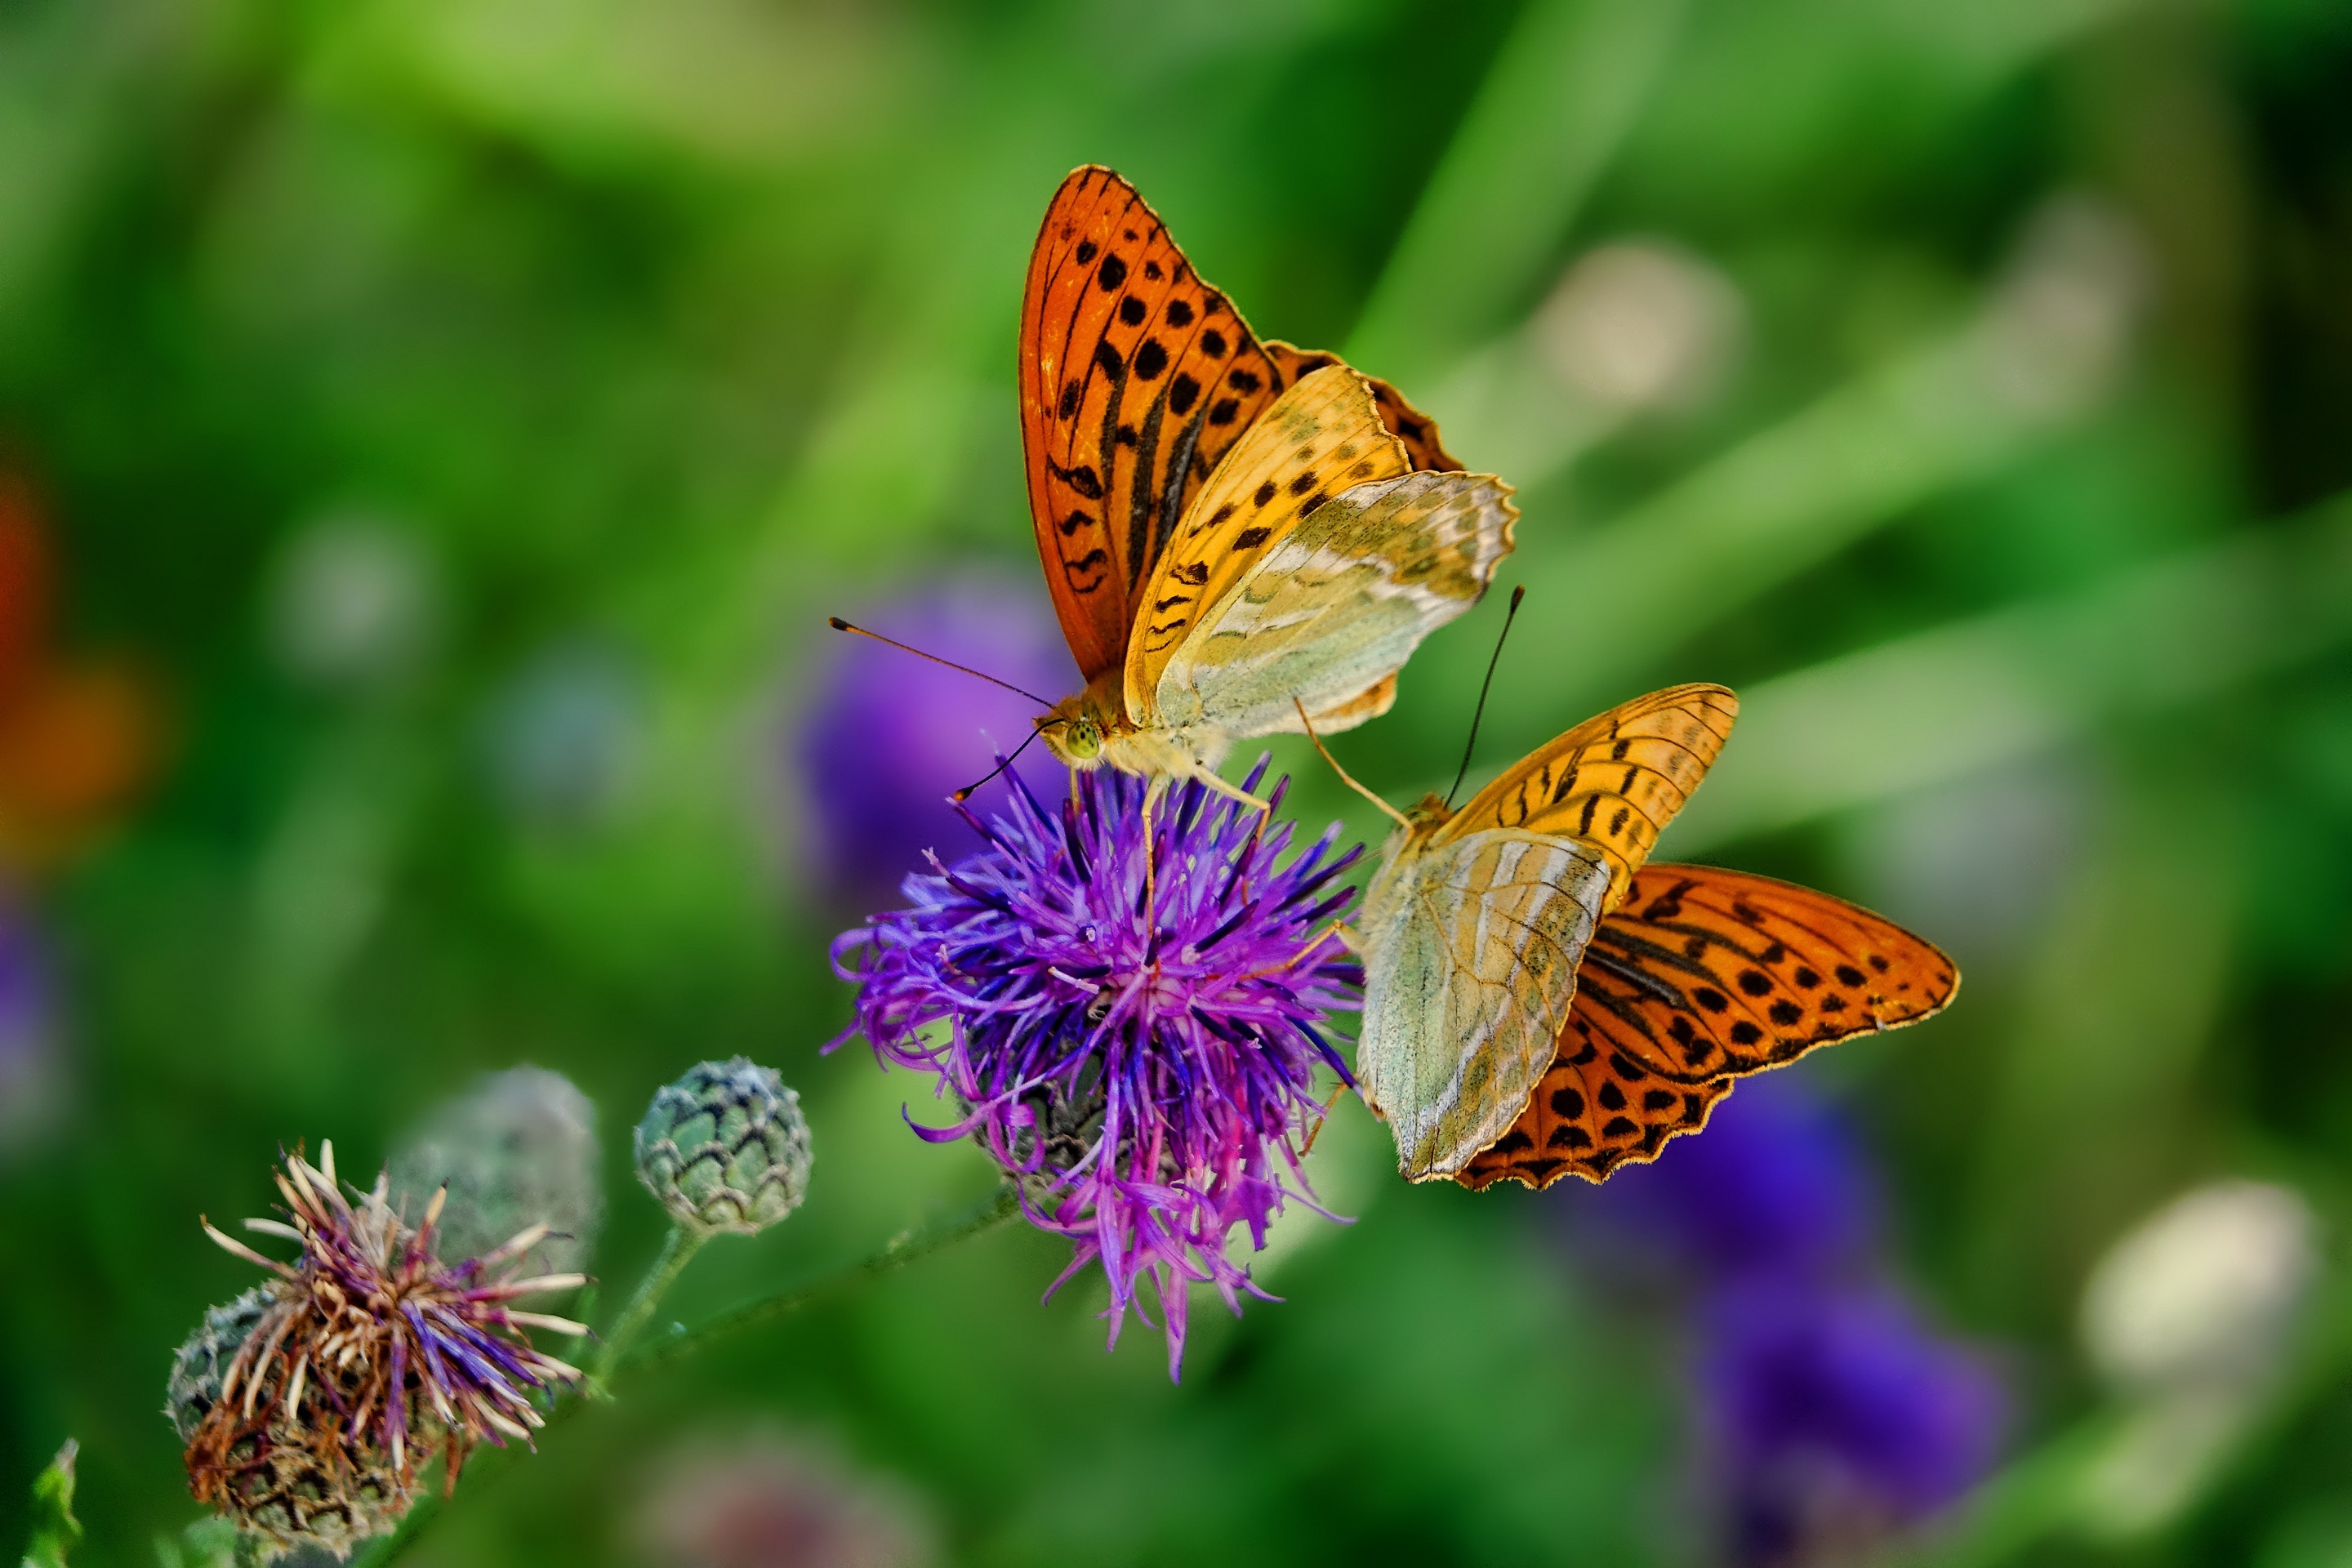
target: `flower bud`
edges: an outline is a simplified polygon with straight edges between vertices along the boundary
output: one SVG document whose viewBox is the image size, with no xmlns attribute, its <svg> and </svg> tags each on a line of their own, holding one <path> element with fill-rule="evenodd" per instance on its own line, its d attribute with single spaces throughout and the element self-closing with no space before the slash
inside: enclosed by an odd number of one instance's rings
<svg viewBox="0 0 2352 1568">
<path fill-rule="evenodd" d="M 788 1215 L 803 1199 L 812 1158 L 808 1129 L 795 1090 L 783 1086 L 774 1071 L 739 1057 L 723 1063 L 703 1062 L 656 1093 L 635 1135 L 635 1162 L 640 1178 L 678 1224 L 696 1229 L 754 1234 Z"/>
<path fill-rule="evenodd" d="M 519 1268 L 526 1274 L 568 1273 L 586 1268 L 601 1223 L 603 1196 L 594 1106 L 567 1078 L 526 1065 L 483 1077 L 465 1094 L 435 1109 L 390 1161 L 394 1207 L 413 1218 L 423 1214 L 436 1189 L 447 1194 L 435 1235 L 436 1249 L 445 1260 L 486 1255 L 530 1226 L 545 1223 L 551 1234 L 523 1256 Z"/>
</svg>

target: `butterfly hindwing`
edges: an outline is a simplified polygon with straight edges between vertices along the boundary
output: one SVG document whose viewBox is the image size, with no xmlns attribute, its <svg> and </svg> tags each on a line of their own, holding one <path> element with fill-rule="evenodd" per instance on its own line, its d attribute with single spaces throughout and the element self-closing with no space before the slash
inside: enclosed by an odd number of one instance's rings
<svg viewBox="0 0 2352 1568">
<path fill-rule="evenodd" d="M 1421 471 L 1346 490 L 1300 519 L 1274 541 L 1222 598 L 1200 617 L 1161 664 L 1145 711 L 1166 726 L 1204 725 L 1228 733 L 1255 735 L 1299 730 L 1299 703 L 1322 733 L 1347 729 L 1385 710 L 1398 673 L 1426 635 L 1465 612 L 1480 599 L 1514 540 L 1509 487 L 1488 476 Z"/>
<path fill-rule="evenodd" d="M 1389 384 L 1376 377 L 1365 376 L 1385 427 L 1402 441 L 1415 471 L 1460 471 L 1465 467 L 1444 447 L 1436 422 L 1420 412 Z M 1304 350 L 1279 341 L 1269 341 L 1261 345 L 1285 384 L 1293 384 L 1316 369 L 1346 363 L 1328 352 Z"/>
<path fill-rule="evenodd" d="M 1391 1126 L 1402 1173 L 1416 1182 L 1453 1175 L 1509 1128 L 1551 1060 L 1575 990 L 1577 966 L 1594 931 L 1608 885 L 1608 865 L 1590 846 L 1520 832 L 1489 831 L 1440 844 L 1406 844 L 1384 865 L 1367 893 L 1361 932 L 1367 959 L 1367 987 L 1355 1068 L 1364 1099 Z"/>
<path fill-rule="evenodd" d="M 1032 258 L 1024 300 L 1019 359 L 1021 413 L 1033 521 L 1055 607 L 1073 653 L 1088 680 L 1121 666 L 1138 593 L 1163 538 L 1225 451 L 1282 389 L 1286 380 L 1225 297 L 1194 273 L 1160 220 L 1129 184 L 1109 170 L 1089 166 L 1072 173 L 1051 202 Z"/>
<path fill-rule="evenodd" d="M 1617 907 L 1666 823 L 1677 813 L 1719 753 L 1738 710 L 1734 693 L 1720 686 L 1700 684 L 1677 687 L 1649 694 L 1579 725 L 1527 757 L 1482 790 L 1437 834 L 1440 839 L 1497 827 L 1570 837 L 1595 845 L 1611 867 L 1610 910 Z"/>
<path fill-rule="evenodd" d="M 1665 1140 L 1703 1126 L 1709 1110 L 1742 1077 L 1782 1064 L 1824 1045 L 1920 1021 L 1944 1008 L 1958 990 L 1958 972 L 1942 952 L 1889 921 L 1832 896 L 1767 879 L 1717 868 L 1663 864 L 1644 867 L 1622 907 L 1601 921 L 1584 957 L 1579 987 L 1553 1062 L 1512 1127 L 1456 1177 L 1475 1188 L 1506 1177 L 1538 1188 L 1570 1173 L 1597 1182 L 1620 1164 L 1653 1159 Z"/>
<path fill-rule="evenodd" d="M 1386 431 L 1364 379 L 1342 365 L 1316 371 L 1278 397 L 1227 454 L 1193 500 L 1152 572 L 1131 635 L 1125 674 L 1128 711 L 1139 724 L 1162 724 L 1153 701 L 1160 676 L 1195 626 L 1277 544 L 1344 490 L 1407 475 L 1412 470 L 1402 442 Z"/>
</svg>

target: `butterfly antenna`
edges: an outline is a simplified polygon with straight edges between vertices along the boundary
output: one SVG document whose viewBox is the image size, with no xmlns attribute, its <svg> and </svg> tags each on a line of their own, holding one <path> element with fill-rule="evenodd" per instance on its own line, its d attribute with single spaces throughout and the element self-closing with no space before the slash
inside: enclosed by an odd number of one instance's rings
<svg viewBox="0 0 2352 1568">
<path fill-rule="evenodd" d="M 1029 736 L 1009 755 L 1002 758 L 995 768 L 975 784 L 955 791 L 949 798 L 960 805 L 979 790 L 1005 772 L 1043 731 L 1034 728 Z"/>
<path fill-rule="evenodd" d="M 1338 763 L 1318 735 L 1300 701 L 1294 696 L 1294 707 L 1297 709 L 1306 733 L 1318 752 L 1342 781 L 1401 826 L 1411 828 L 1410 819 L 1381 796 L 1357 781 Z"/>
<path fill-rule="evenodd" d="M 1445 799 L 1446 805 L 1450 807 L 1465 779 L 1475 752 L 1475 746 L 1485 707 L 1503 647 L 1526 592 L 1524 584 L 1514 586 L 1507 608 L 1505 625 L 1498 636 L 1474 713 L 1461 766 Z"/>
<path fill-rule="evenodd" d="M 866 637 L 933 662 L 990 682 L 1023 697 L 1043 707 L 1051 708 L 1053 702 L 1000 679 L 855 625 L 838 616 L 828 616 L 828 623 L 834 629 Z"/>
</svg>

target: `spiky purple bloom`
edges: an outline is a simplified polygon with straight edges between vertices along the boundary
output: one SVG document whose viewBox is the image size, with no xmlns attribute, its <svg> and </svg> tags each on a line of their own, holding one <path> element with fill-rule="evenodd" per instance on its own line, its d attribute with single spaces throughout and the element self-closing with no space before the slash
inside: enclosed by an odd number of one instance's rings
<svg viewBox="0 0 2352 1568">
<path fill-rule="evenodd" d="M 547 1226 L 535 1225 L 482 1258 L 445 1265 L 432 1246 L 443 1194 L 436 1194 L 414 1229 L 390 1206 L 388 1175 L 353 1201 L 336 1178 L 331 1145 L 323 1145 L 318 1166 L 292 1154 L 276 1178 L 287 1219 L 247 1221 L 246 1228 L 295 1241 L 301 1250 L 292 1264 L 271 1259 L 205 1224 L 205 1231 L 226 1250 L 271 1271 L 268 1305 L 229 1363 L 216 1401 L 190 1442 L 186 1459 L 198 1500 L 235 1505 L 244 1474 L 270 1464 L 270 1449 L 295 1436 L 323 1450 L 342 1452 L 354 1468 L 381 1458 L 404 1488 L 415 1457 L 445 1449 L 453 1473 L 472 1444 L 528 1436 L 543 1422 L 537 1401 L 542 1391 L 583 1374 L 530 1345 L 527 1328 L 584 1335 L 584 1325 L 511 1306 L 520 1297 L 578 1288 L 581 1274 L 510 1278 L 506 1269 L 546 1237 Z"/>
<path fill-rule="evenodd" d="M 2002 1384 L 1983 1357 L 1937 1334 L 1899 1293 L 1882 1286 L 1830 1284 L 1782 1277 L 1752 1277 L 1717 1292 L 1701 1310 L 1703 1415 L 1720 1467 L 1732 1561 L 1753 1568 L 1830 1560 L 1878 1542 L 1957 1500 L 1989 1473 L 1998 1457 L 2007 1408 Z"/>
<path fill-rule="evenodd" d="M 905 876 L 922 869 L 925 852 L 950 825 L 937 808 L 949 793 L 977 781 L 995 764 L 997 749 L 1011 750 L 1031 735 L 1039 706 L 970 675 L 859 637 L 835 637 L 814 700 L 792 742 L 814 829 L 808 837 L 815 871 L 830 891 L 861 911 L 886 904 Z M 1080 679 L 1043 595 L 1034 586 L 970 575 L 873 606 L 862 619 L 876 630 L 1052 700 L 1076 687 Z M 1042 795 L 1064 788 L 1062 770 L 1042 746 L 1033 746 L 1013 769 Z M 992 806 L 1003 786 L 992 783 L 985 795 Z"/>
<path fill-rule="evenodd" d="M 916 1130 L 934 1142 L 971 1134 L 1020 1183 L 1030 1221 L 1074 1242 L 1075 1257 L 1055 1285 L 1098 1261 L 1108 1281 L 1112 1342 L 1148 1276 L 1162 1310 L 1172 1378 L 1181 1367 L 1189 1283 L 1212 1283 L 1237 1313 L 1242 1292 L 1265 1296 L 1226 1250 L 1237 1225 L 1262 1247 L 1268 1221 L 1290 1196 L 1307 1201 L 1297 1142 L 1319 1112 L 1310 1088 L 1318 1064 L 1349 1077 L 1326 1036 L 1330 1014 L 1358 1005 L 1360 973 L 1329 928 L 1355 893 L 1339 879 L 1362 855 L 1360 845 L 1334 856 L 1339 825 L 1283 864 L 1293 829 L 1188 782 L 1168 793 L 1146 850 L 1142 783 L 1107 771 L 1080 775 L 1074 798 L 1050 809 L 1023 784 L 991 819 L 962 812 L 986 843 L 977 854 L 905 880 L 908 906 L 844 934 L 835 944 L 835 972 L 859 984 L 856 1025 L 884 1061 L 931 1073 L 964 1112 L 950 1127 Z M 1151 919 L 1143 918 L 1147 852 L 1156 888 Z M 1263 759 L 1244 785 L 1255 792 L 1267 767 Z"/>
</svg>

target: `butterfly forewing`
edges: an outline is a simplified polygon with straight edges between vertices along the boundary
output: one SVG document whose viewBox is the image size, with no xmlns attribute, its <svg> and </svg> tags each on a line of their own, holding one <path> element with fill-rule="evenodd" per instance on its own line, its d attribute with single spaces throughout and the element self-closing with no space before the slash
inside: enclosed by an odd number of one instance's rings
<svg viewBox="0 0 2352 1568">
<path fill-rule="evenodd" d="M 1199 279 L 1151 210 L 1128 183 L 1109 170 L 1087 166 L 1070 174 L 1050 205 L 1031 261 L 1023 309 L 1019 371 L 1024 442 L 1033 520 L 1055 607 L 1074 655 L 1089 680 L 1121 665 L 1138 592 L 1162 538 L 1226 449 L 1283 387 L 1282 374 L 1223 294 Z"/>
<path fill-rule="evenodd" d="M 1576 727 L 1527 757 L 1484 789 L 1439 831 L 1441 839 L 1499 826 L 1574 837 L 1595 845 L 1610 863 L 1612 877 L 1608 909 L 1619 905 L 1664 827 L 1681 808 L 1719 753 L 1738 710 L 1736 696 L 1725 687 L 1700 684 L 1673 688 L 1639 698 Z"/>
<path fill-rule="evenodd" d="M 1456 1178 L 1475 1188 L 1507 1177 L 1538 1188 L 1571 1173 L 1597 1182 L 1620 1164 L 1653 1159 L 1666 1140 L 1702 1126 L 1711 1107 L 1743 1076 L 1785 1063 L 1823 1045 L 1919 1021 L 1948 1005 L 1959 984 L 1956 968 L 1938 949 L 1874 914 L 1830 895 L 1743 873 L 1693 866 L 1653 865 L 1637 874 L 1630 899 L 1601 922 L 1585 954 L 1577 993 L 1553 1062 L 1511 1129 Z"/>
<path fill-rule="evenodd" d="M 1018 372 L 1024 452 L 1034 526 L 1059 621 L 1087 680 L 1121 667 L 1141 595 L 1159 553 L 1192 497 L 1235 440 L 1282 392 L 1313 371 L 1342 363 L 1334 354 L 1259 341 L 1223 294 L 1199 278 L 1157 216 L 1129 184 L 1110 170 L 1090 165 L 1072 172 L 1051 202 L 1030 262 L 1024 300 Z M 1384 382 L 1367 379 L 1381 421 L 1404 445 L 1412 468 L 1458 470 L 1433 423 Z"/>
</svg>

